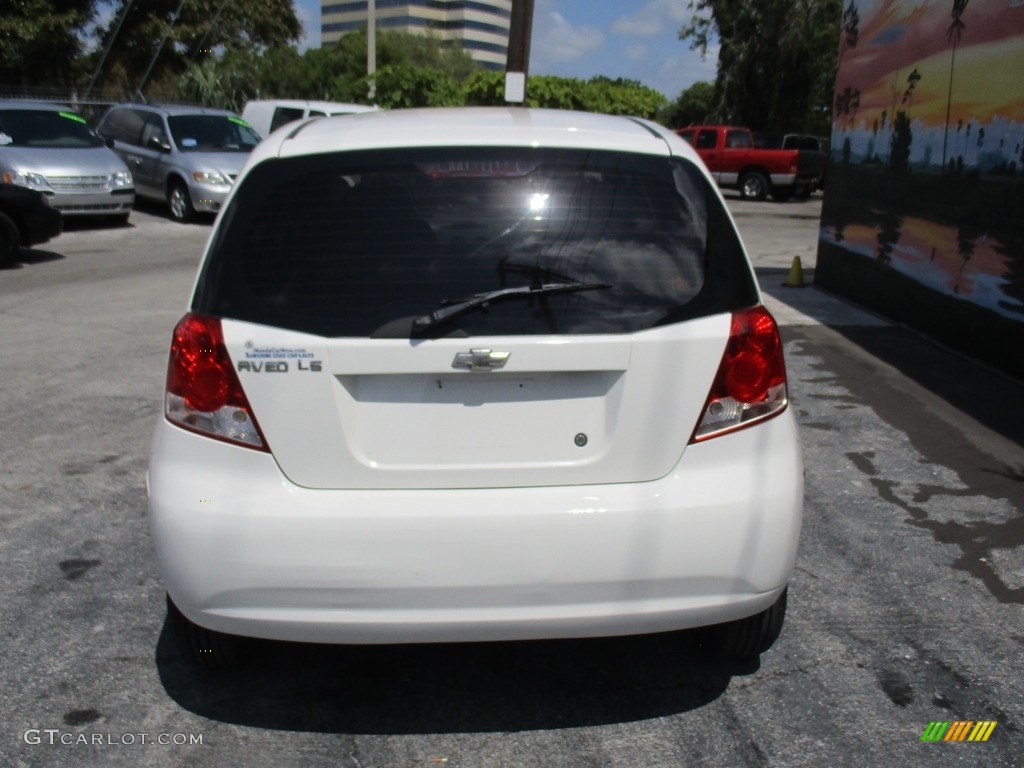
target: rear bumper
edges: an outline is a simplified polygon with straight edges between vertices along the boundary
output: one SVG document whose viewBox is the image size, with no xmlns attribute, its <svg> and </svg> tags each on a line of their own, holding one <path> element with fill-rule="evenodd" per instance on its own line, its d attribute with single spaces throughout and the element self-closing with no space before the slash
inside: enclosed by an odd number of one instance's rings
<svg viewBox="0 0 1024 768">
<path fill-rule="evenodd" d="M 798 177 L 797 174 L 787 173 L 774 173 L 770 175 L 770 179 L 773 186 L 780 187 L 786 187 L 791 186 L 796 183 Z"/>
<path fill-rule="evenodd" d="M 632 484 L 496 489 L 323 491 L 296 487 L 282 475 L 272 456 L 193 435 L 161 421 L 154 439 L 148 485 L 153 539 L 168 592 L 185 615 L 199 625 L 229 633 L 285 640 L 344 643 L 442 642 L 598 636 L 673 630 L 723 622 L 751 615 L 771 605 L 789 580 L 794 564 L 802 510 L 802 468 L 794 418 L 789 410 L 773 420 L 689 448 L 675 470 L 658 481 Z"/>
</svg>

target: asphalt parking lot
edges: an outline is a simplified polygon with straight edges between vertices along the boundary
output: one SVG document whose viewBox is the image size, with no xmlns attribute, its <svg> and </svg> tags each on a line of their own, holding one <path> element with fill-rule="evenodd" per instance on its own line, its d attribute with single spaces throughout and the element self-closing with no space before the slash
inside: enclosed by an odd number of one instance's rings
<svg viewBox="0 0 1024 768">
<path fill-rule="evenodd" d="M 772 311 L 780 319 L 806 462 L 805 522 L 786 626 L 776 646 L 756 663 L 710 662 L 694 655 L 675 634 L 582 641 L 344 648 L 263 643 L 250 668 L 202 675 L 182 659 L 170 639 L 146 518 L 145 477 L 152 424 L 159 418 L 169 338 L 185 304 L 210 224 L 174 225 L 158 208 L 138 210 L 127 228 L 77 225 L 0 272 L 0 615 L 2 664 L 0 766 L 354 766 L 358 768 L 581 766 L 1003 766 L 1024 765 L 1024 679 L 1019 670 L 1024 637 L 1024 454 L 1014 414 L 1024 386 L 813 287 L 782 287 L 798 255 L 808 282 L 813 276 L 820 198 L 801 205 L 729 200 Z M 921 741 L 930 722 L 995 722 L 984 743 Z"/>
</svg>

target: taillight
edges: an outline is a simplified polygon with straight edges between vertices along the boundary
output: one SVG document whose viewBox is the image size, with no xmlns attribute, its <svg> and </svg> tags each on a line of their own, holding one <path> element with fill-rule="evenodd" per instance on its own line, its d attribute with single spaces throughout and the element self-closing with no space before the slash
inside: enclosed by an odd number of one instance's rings
<svg viewBox="0 0 1024 768">
<path fill-rule="evenodd" d="M 730 335 L 721 362 L 700 420 L 691 440 L 696 442 L 750 425 L 781 413 L 788 403 L 785 371 L 781 339 L 774 319 L 762 305 L 751 309 L 735 313 L 732 317 Z"/>
<path fill-rule="evenodd" d="M 204 435 L 264 451 L 269 451 L 224 345 L 220 319 L 189 313 L 184 316 L 174 330 L 168 367 L 165 401 L 165 416 L 172 423 Z"/>
</svg>

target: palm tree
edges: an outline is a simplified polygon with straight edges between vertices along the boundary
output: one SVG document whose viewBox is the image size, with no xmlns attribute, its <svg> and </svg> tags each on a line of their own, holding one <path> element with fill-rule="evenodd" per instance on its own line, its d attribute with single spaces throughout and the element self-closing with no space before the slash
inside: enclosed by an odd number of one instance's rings
<svg viewBox="0 0 1024 768">
<path fill-rule="evenodd" d="M 903 98 L 901 103 L 908 105 L 908 109 L 912 102 L 912 95 L 917 83 L 923 78 L 915 67 L 907 78 L 907 87 L 904 93 Z"/>
<path fill-rule="evenodd" d="M 844 11 L 842 17 L 841 30 L 842 36 L 839 57 L 840 64 L 843 56 L 848 48 L 856 47 L 859 36 L 859 13 L 857 8 L 855 2 L 851 0 L 850 4 Z"/>
<path fill-rule="evenodd" d="M 943 166 L 944 172 L 946 167 L 947 145 L 952 99 L 952 90 L 956 47 L 966 26 L 961 19 L 969 0 L 953 0 L 953 5 L 951 13 L 952 21 L 947 30 L 947 41 L 952 44 L 951 62 L 947 103 L 947 111 L 943 145 Z"/>
</svg>

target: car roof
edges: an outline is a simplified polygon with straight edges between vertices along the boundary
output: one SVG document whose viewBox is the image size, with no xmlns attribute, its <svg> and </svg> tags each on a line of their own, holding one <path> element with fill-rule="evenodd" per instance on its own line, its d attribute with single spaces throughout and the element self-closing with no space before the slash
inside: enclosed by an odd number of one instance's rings
<svg viewBox="0 0 1024 768">
<path fill-rule="evenodd" d="M 317 109 L 325 111 L 346 109 L 352 112 L 377 111 L 380 107 L 344 102 L 336 102 L 317 100 L 285 99 L 266 99 L 262 100 L 252 100 L 246 103 L 246 108 L 255 105 L 267 105 L 273 107 L 300 108 Z"/>
<path fill-rule="evenodd" d="M 206 107 L 199 105 L 159 104 L 124 103 L 115 105 L 111 108 L 136 108 L 165 114 L 169 116 L 188 115 L 213 115 L 238 116 L 233 112 L 221 109 Z"/>
<path fill-rule="evenodd" d="M 45 110 L 58 112 L 77 111 L 75 107 L 62 103 L 15 99 L 0 99 L 0 109 L 4 109 Z"/>
<path fill-rule="evenodd" d="M 251 165 L 270 156 L 288 157 L 348 150 L 436 146 L 518 146 L 611 149 L 663 155 L 691 153 L 689 146 L 681 139 L 657 124 L 636 118 L 570 111 L 513 107 L 471 107 L 386 110 L 309 120 L 264 142 L 255 150 Z"/>
</svg>

